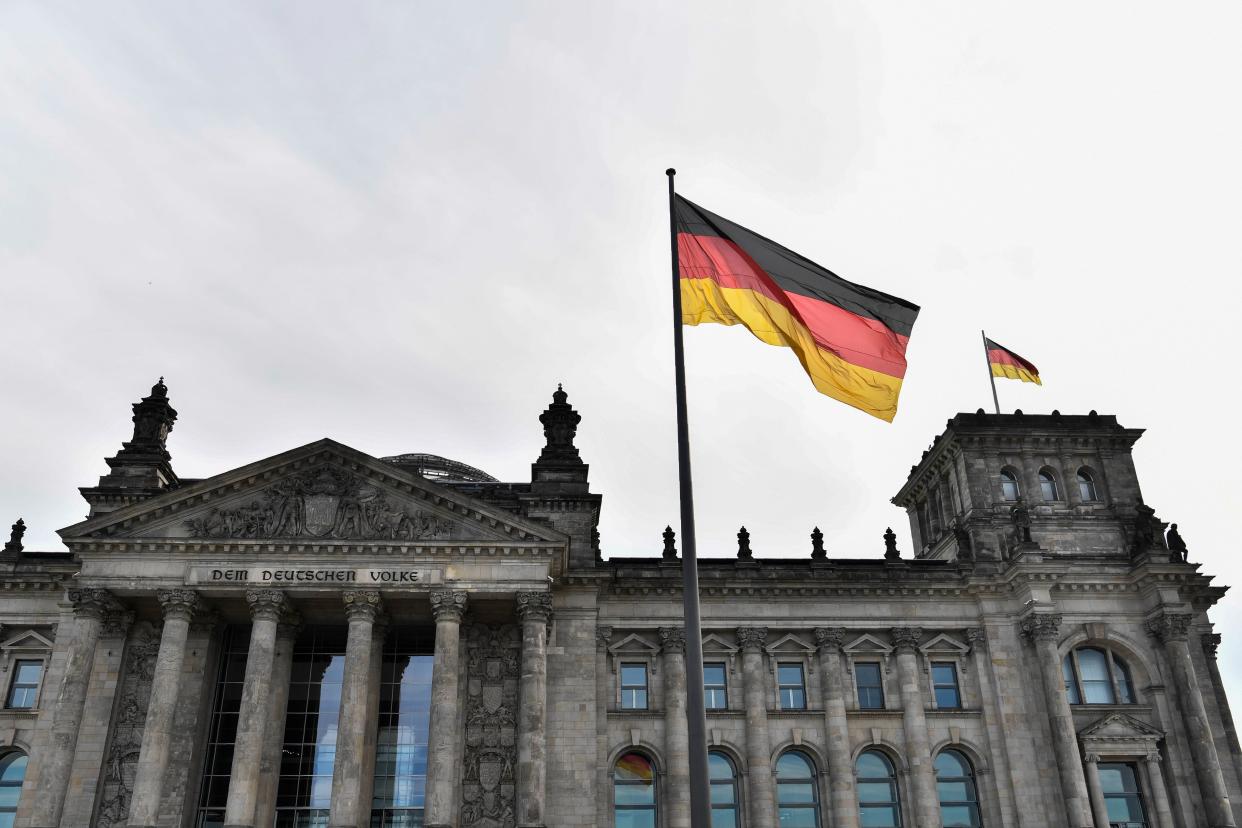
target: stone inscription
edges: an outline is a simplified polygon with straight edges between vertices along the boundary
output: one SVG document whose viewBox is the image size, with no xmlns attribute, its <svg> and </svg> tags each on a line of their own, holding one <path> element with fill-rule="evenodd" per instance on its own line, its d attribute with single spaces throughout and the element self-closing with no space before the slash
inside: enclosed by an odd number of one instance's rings
<svg viewBox="0 0 1242 828">
<path fill-rule="evenodd" d="M 452 522 L 439 516 L 395 506 L 381 490 L 362 479 L 336 468 L 321 467 L 280 480 L 265 490 L 259 498 L 245 505 L 230 509 L 213 509 L 204 517 L 187 520 L 184 524 L 193 537 L 238 539 L 307 537 L 345 539 L 432 540 L 449 538 Z"/>
<path fill-rule="evenodd" d="M 417 569 L 405 567 L 383 568 L 331 568 L 272 566 L 246 567 L 192 567 L 187 578 L 187 584 L 303 585 L 310 586 L 410 586 L 441 582 L 439 570 Z"/>
</svg>

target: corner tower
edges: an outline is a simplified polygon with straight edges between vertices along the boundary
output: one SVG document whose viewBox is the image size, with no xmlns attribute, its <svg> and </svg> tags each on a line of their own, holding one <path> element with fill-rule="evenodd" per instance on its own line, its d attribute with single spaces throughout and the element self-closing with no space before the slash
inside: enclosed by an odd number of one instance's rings
<svg viewBox="0 0 1242 828">
<path fill-rule="evenodd" d="M 79 490 L 90 505 L 89 517 L 107 513 L 158 494 L 168 489 L 177 487 L 180 481 L 171 466 L 171 457 L 166 447 L 167 439 L 177 418 L 177 413 L 169 403 L 166 386 L 161 376 L 148 396 L 133 404 L 133 435 L 115 456 L 105 460 L 111 471 L 101 477 L 96 487 L 84 487 Z"/>
</svg>

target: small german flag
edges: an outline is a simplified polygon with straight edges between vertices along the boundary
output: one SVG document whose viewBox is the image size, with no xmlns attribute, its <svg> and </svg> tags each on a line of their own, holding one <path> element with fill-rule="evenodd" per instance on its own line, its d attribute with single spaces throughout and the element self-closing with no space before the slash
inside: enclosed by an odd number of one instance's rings
<svg viewBox="0 0 1242 828">
<path fill-rule="evenodd" d="M 690 326 L 703 323 L 742 324 L 764 343 L 792 348 L 818 391 L 888 422 L 893 421 L 906 366 L 905 349 L 920 307 L 904 300 L 853 283 L 770 240 L 677 196 L 674 203 L 683 323 Z"/>
<path fill-rule="evenodd" d="M 992 376 L 1013 379 L 1042 385 L 1038 370 L 1034 364 L 1012 351 L 985 337 L 987 356 Z"/>
</svg>

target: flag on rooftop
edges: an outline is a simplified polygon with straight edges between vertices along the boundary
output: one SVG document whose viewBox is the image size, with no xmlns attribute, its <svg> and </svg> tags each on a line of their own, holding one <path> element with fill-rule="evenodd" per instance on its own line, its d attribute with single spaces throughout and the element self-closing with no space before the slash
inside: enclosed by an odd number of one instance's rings
<svg viewBox="0 0 1242 828">
<path fill-rule="evenodd" d="M 792 348 L 818 391 L 884 420 L 893 421 L 906 366 L 905 349 L 920 307 L 907 301 L 849 281 L 789 249 L 677 196 L 674 216 L 677 238 L 683 323 L 691 326 L 703 323 L 742 324 L 764 343 Z"/>
<path fill-rule="evenodd" d="M 1011 350 L 985 337 L 987 356 L 992 375 L 996 377 L 1008 378 L 1042 385 L 1038 370 L 1035 365 Z"/>
</svg>

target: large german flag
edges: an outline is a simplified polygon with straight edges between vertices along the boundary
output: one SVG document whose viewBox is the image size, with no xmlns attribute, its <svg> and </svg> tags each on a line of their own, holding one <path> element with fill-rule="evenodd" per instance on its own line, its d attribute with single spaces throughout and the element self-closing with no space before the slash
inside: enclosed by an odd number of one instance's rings
<svg viewBox="0 0 1242 828">
<path fill-rule="evenodd" d="M 1038 370 L 1034 364 L 1012 351 L 985 337 L 987 356 L 992 375 L 996 377 L 1010 378 L 1042 385 Z"/>
<path fill-rule="evenodd" d="M 905 351 L 919 308 L 912 303 L 851 282 L 768 239 L 708 211 L 679 196 L 674 205 L 677 236 L 683 323 L 691 326 L 703 323 L 742 324 L 765 343 L 792 348 L 815 386 L 822 393 L 889 422 L 893 420 L 906 367 Z"/>
</svg>

